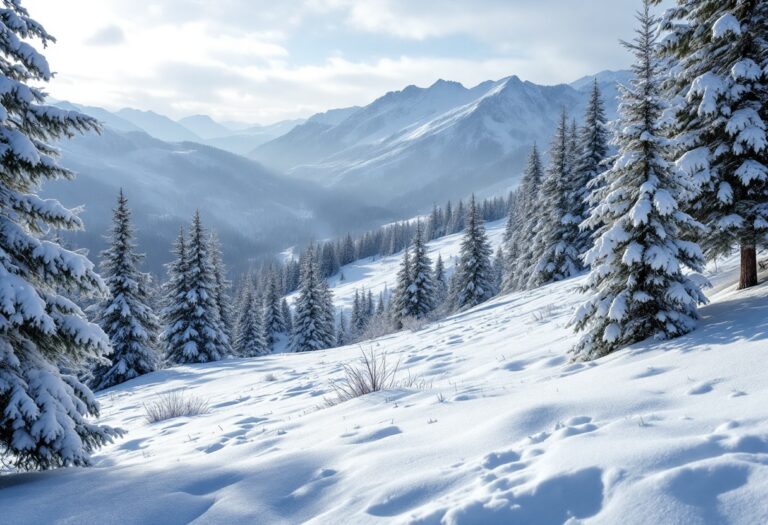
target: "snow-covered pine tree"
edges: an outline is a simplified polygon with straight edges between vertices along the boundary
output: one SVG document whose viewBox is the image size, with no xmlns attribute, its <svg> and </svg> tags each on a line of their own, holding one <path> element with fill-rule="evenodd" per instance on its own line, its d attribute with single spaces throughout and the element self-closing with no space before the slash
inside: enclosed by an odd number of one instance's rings
<svg viewBox="0 0 768 525">
<path fill-rule="evenodd" d="M 661 44 L 664 55 L 675 60 L 671 82 L 677 104 L 675 130 L 680 148 L 678 165 L 695 178 L 701 189 L 693 204 L 692 214 L 709 227 L 702 243 L 708 258 L 729 254 L 735 246 L 740 246 L 741 260 L 740 290 L 757 284 L 757 248 L 765 245 L 768 232 L 768 43 L 768 2 L 760 0 L 678 0 L 677 6 L 667 11 L 662 25 L 669 33 Z"/>
<path fill-rule="evenodd" d="M 416 231 L 413 241 L 413 257 L 411 261 L 411 283 L 407 290 L 408 295 L 407 308 L 407 316 L 419 319 L 427 317 L 435 308 L 435 289 L 432 270 L 432 262 L 427 253 L 424 237 L 423 228 L 420 221 L 417 221 Z"/>
<path fill-rule="evenodd" d="M 700 271 L 703 265 L 703 256 L 698 245 L 680 237 L 683 231 L 697 226 L 696 221 L 679 209 L 681 199 L 691 190 L 688 178 L 680 176 L 672 164 L 666 160 L 668 141 L 663 135 L 662 113 L 664 105 L 660 95 L 660 70 L 656 55 L 656 19 L 650 14 L 649 1 L 645 0 L 643 11 L 637 14 L 640 25 L 633 43 L 623 43 L 634 54 L 635 62 L 632 67 L 635 77 L 630 87 L 622 89 L 620 116 L 613 141 L 620 150 L 610 169 L 599 176 L 599 187 L 589 198 L 594 208 L 586 226 L 597 227 L 595 246 L 584 256 L 591 269 L 585 288 L 593 294 L 576 312 L 571 322 L 577 330 L 586 332 L 574 348 L 573 353 L 580 359 L 595 359 L 627 345 L 649 338 L 665 339 L 682 335 L 694 329 L 698 305 L 706 300 L 695 280 L 683 273 L 685 267 Z"/>
<path fill-rule="evenodd" d="M 286 335 L 292 333 L 292 316 L 290 307 L 288 304 L 287 299 L 283 298 L 281 302 L 281 314 L 283 321 Z"/>
<path fill-rule="evenodd" d="M 310 245 L 302 265 L 298 297 L 296 301 L 293 319 L 293 329 L 290 344 L 291 351 L 296 352 L 314 351 L 331 347 L 334 341 L 335 331 L 333 320 L 334 314 L 332 306 L 329 302 L 331 298 L 327 283 L 320 276 L 314 254 L 314 247 Z"/>
<path fill-rule="evenodd" d="M 510 210 L 509 227 L 512 231 L 507 236 L 506 262 L 502 290 L 508 291 L 525 288 L 535 261 L 539 258 L 535 250 L 535 237 L 538 230 L 538 222 L 540 215 L 537 208 L 543 175 L 542 165 L 537 146 L 533 144 L 523 176 L 518 198 L 514 209 Z"/>
<path fill-rule="evenodd" d="M 344 315 L 344 310 L 340 310 L 338 318 L 338 328 L 337 328 L 335 344 L 337 346 L 342 346 L 346 345 L 349 338 L 348 328 L 345 313 Z"/>
<path fill-rule="evenodd" d="M 438 254 L 433 274 L 434 275 L 435 293 L 435 303 L 436 307 L 443 307 L 448 295 L 448 282 L 441 254 Z"/>
<path fill-rule="evenodd" d="M 566 111 L 563 109 L 558 127 L 550 151 L 550 165 L 541 187 L 538 205 L 540 212 L 538 219 L 538 230 L 534 243 L 534 250 L 538 257 L 528 281 L 528 286 L 533 287 L 567 278 L 577 274 L 582 268 L 576 243 L 579 237 L 579 219 L 571 213 L 575 207 L 574 200 L 575 190 L 572 185 L 573 176 L 570 132 L 568 127 Z"/>
<path fill-rule="evenodd" d="M 106 362 L 97 364 L 93 371 L 93 388 L 97 390 L 107 388 L 156 370 L 160 363 L 158 340 L 160 328 L 159 320 L 150 306 L 147 285 L 151 282 L 149 275 L 143 274 L 137 269 L 144 256 L 136 252 L 135 236 L 131 221 L 131 214 L 126 197 L 120 189 L 117 205 L 113 212 L 113 223 L 109 238 L 109 247 L 101 253 L 101 263 L 102 273 L 110 293 L 108 297 L 99 304 L 97 321 L 104 331 L 109 336 L 113 351 Z"/>
<path fill-rule="evenodd" d="M 500 292 L 502 283 L 506 257 L 502 246 L 500 245 L 497 249 L 496 253 L 494 256 L 492 264 L 493 272 L 493 279 L 494 289 L 496 293 Z"/>
<path fill-rule="evenodd" d="M 467 212 L 465 232 L 461 245 L 459 261 L 455 272 L 456 278 L 456 308 L 463 309 L 475 306 L 491 298 L 495 295 L 493 272 L 491 260 L 492 252 L 486 235 L 484 226 L 477 207 L 474 195 L 472 195 Z"/>
<path fill-rule="evenodd" d="M 210 236 L 209 241 L 209 251 L 215 284 L 214 297 L 221 323 L 222 329 L 227 337 L 227 341 L 231 344 L 232 338 L 234 321 L 230 305 L 231 303 L 231 298 L 229 294 L 232 284 L 227 277 L 227 271 L 223 259 L 220 240 L 217 233 L 213 232 Z"/>
<path fill-rule="evenodd" d="M 270 271 L 267 277 L 266 287 L 263 299 L 263 318 L 262 323 L 265 336 L 269 347 L 274 344 L 276 334 L 286 333 L 285 325 L 282 314 L 281 301 L 277 284 L 277 276 L 274 271 Z"/>
<path fill-rule="evenodd" d="M 164 305 L 161 313 L 161 317 L 165 327 L 161 335 L 165 359 L 170 363 L 174 363 L 175 356 L 182 355 L 184 346 L 186 342 L 185 336 L 187 329 L 189 313 L 191 309 L 187 299 L 189 289 L 188 276 L 188 248 L 185 233 L 182 227 L 174 244 L 172 252 L 174 259 L 166 265 L 167 279 L 163 286 Z"/>
<path fill-rule="evenodd" d="M 238 356 L 243 357 L 256 357 L 268 354 L 270 350 L 269 344 L 266 338 L 266 332 L 262 323 L 263 318 L 262 307 L 255 291 L 252 279 L 247 279 L 245 286 L 243 302 L 241 306 L 242 310 L 237 336 L 235 342 L 235 350 Z"/>
<path fill-rule="evenodd" d="M 396 328 L 402 328 L 402 320 L 408 317 L 410 296 L 409 290 L 413 282 L 412 271 L 412 266 L 410 258 L 410 247 L 406 246 L 400 268 L 396 277 L 396 286 L 391 300 L 392 318 Z"/>
<path fill-rule="evenodd" d="M 34 47 L 33 39 L 40 41 L 44 47 L 55 40 L 15 1 L 5 1 L 0 18 L 0 79 L 3 85 L 0 133 L 3 153 L 0 157 L 0 282 L 0 302 L 4 305 L 0 314 L 0 449 L 6 462 L 20 469 L 51 468 L 72 465 L 87 465 L 92 451 L 122 432 L 89 422 L 88 415 L 98 415 L 99 406 L 91 392 L 74 376 L 60 373 L 57 363 L 64 363 L 74 368 L 109 351 L 109 339 L 97 325 L 89 323 L 79 307 L 63 295 L 102 298 L 108 291 L 85 255 L 68 251 L 57 243 L 41 239 L 51 230 L 80 230 L 84 226 L 79 217 L 56 201 L 38 197 L 37 190 L 44 181 L 72 178 L 73 174 L 56 163 L 57 150 L 49 143 L 78 133 L 99 129 L 96 121 L 81 114 L 45 105 L 46 94 L 38 86 L 52 78 L 47 61 Z"/>
<path fill-rule="evenodd" d="M 604 106 L 597 80 L 595 79 L 579 137 L 572 184 L 575 193 L 573 201 L 576 206 L 572 213 L 581 223 L 588 218 L 590 211 L 588 201 L 590 191 L 594 190 L 595 178 L 605 169 L 604 164 L 608 155 L 608 145 L 609 137 Z M 592 245 L 593 228 L 580 228 L 580 233 L 576 245 L 578 251 L 581 257 Z"/>
<path fill-rule="evenodd" d="M 167 296 L 170 302 L 166 308 L 166 357 L 169 362 L 177 364 L 216 361 L 232 353 L 228 339 L 222 328 L 215 299 L 215 277 L 208 250 L 208 238 L 200 218 L 199 212 L 195 212 L 188 241 L 185 246 L 182 233 L 176 247 L 177 261 L 169 267 L 169 292 Z M 183 295 L 170 294 L 170 292 L 183 293 Z"/>
</svg>

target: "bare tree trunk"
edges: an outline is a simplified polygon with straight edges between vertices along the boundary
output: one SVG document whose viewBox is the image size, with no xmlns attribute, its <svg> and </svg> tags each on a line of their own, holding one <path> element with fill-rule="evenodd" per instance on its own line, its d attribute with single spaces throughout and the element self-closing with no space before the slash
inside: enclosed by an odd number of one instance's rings
<svg viewBox="0 0 768 525">
<path fill-rule="evenodd" d="M 741 245 L 741 269 L 740 273 L 739 290 L 744 289 L 758 285 L 757 272 L 757 257 L 755 245 Z"/>
</svg>

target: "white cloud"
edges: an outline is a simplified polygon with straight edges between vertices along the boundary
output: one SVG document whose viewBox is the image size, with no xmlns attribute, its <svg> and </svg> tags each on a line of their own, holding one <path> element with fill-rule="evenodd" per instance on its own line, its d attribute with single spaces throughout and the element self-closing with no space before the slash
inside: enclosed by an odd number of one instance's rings
<svg viewBox="0 0 768 525">
<path fill-rule="evenodd" d="M 260 0 L 99 0 L 24 0 L 31 13 L 59 40 L 45 52 L 58 76 L 48 89 L 54 97 L 113 108 L 127 106 L 153 110 L 178 117 L 201 112 L 217 117 L 265 121 L 302 116 L 327 108 L 367 103 L 389 90 L 400 89 L 408 84 L 426 85 L 441 77 L 472 84 L 513 74 L 532 81 L 551 83 L 567 81 L 602 69 L 621 67 L 627 63 L 626 53 L 615 43 L 619 37 L 630 37 L 637 3 L 633 0 L 595 0 L 587 3 L 570 0 L 480 0 L 461 2 L 438 0 L 299 0 L 280 2 Z M 457 37 L 477 42 L 488 51 L 482 57 L 423 52 L 422 44 L 435 39 Z M 297 39 L 310 39 L 317 30 L 329 33 L 336 27 L 342 32 L 333 49 L 314 48 L 311 61 L 291 53 Z M 401 43 L 396 54 L 374 48 L 368 57 L 356 52 L 356 36 L 375 35 Z"/>
</svg>

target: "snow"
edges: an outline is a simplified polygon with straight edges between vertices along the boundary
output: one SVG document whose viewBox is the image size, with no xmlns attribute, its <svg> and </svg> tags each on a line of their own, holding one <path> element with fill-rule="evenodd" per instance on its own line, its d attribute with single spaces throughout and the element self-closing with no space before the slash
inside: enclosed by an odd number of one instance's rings
<svg viewBox="0 0 768 525">
<path fill-rule="evenodd" d="M 734 291 L 738 261 L 732 257 L 709 271 L 711 304 L 701 309 L 702 319 L 696 332 L 668 342 L 648 341 L 592 363 L 569 363 L 566 354 L 575 339 L 565 324 L 582 301 L 582 277 L 502 297 L 414 332 L 405 331 L 362 345 L 400 362 L 399 376 L 423 379 L 421 386 L 399 387 L 325 408 L 324 398 L 332 396 L 330 381 L 340 379 L 343 365 L 359 357 L 359 345 L 302 354 L 286 354 L 177 367 L 144 376 L 99 394 L 104 423 L 125 428 L 129 434 L 97 453 L 94 467 L 0 477 L 0 502 L 4 523 L 198 524 L 305 523 L 319 524 L 414 523 L 426 524 L 561 523 L 721 523 L 768 523 L 768 383 L 765 379 L 768 326 L 768 284 L 743 292 Z M 374 290 L 388 282 L 391 290 L 400 257 L 396 256 L 345 266 L 346 281 L 335 284 L 336 301 L 348 302 L 356 286 Z M 179 389 L 209 401 L 210 413 L 147 424 L 143 407 L 162 393 Z M 447 263 L 458 253 L 459 235 L 429 243 L 430 257 L 440 252 Z M 488 229 L 495 245 L 504 225 L 494 222 Z"/>
</svg>

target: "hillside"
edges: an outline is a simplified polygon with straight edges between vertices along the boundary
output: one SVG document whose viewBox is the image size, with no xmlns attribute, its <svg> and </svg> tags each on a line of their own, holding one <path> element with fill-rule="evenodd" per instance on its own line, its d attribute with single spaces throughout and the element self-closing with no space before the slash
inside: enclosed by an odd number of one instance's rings
<svg viewBox="0 0 768 525">
<path fill-rule="evenodd" d="M 164 273 L 162 264 L 169 260 L 171 243 L 178 233 L 179 225 L 188 223 L 195 209 L 200 209 L 207 225 L 218 230 L 224 244 L 227 261 L 236 273 L 247 270 L 253 258 L 274 253 L 291 245 L 346 232 L 352 223 L 361 228 L 372 227 L 392 217 L 383 210 L 362 206 L 346 198 L 343 192 L 328 190 L 282 177 L 251 160 L 214 148 L 191 142 L 167 143 L 140 132 L 124 132 L 108 127 L 99 135 L 91 134 L 61 143 L 62 164 L 76 172 L 76 180 L 52 182 L 44 187 L 44 195 L 56 198 L 69 207 L 85 205 L 82 215 L 87 229 L 70 237 L 75 246 L 89 248 L 94 255 L 105 246 L 103 236 L 108 229 L 118 189 L 123 188 L 132 207 L 142 249 L 148 253 L 147 268 L 156 273 Z"/>
<path fill-rule="evenodd" d="M 324 399 L 333 395 L 329 382 L 342 378 L 342 365 L 358 358 L 361 348 L 353 346 L 307 354 L 283 354 L 158 371 L 100 394 L 104 422 L 126 428 L 129 435 L 97 454 L 94 467 L 0 478 L 2 516 L 13 523 L 195 524 L 314 523 L 508 524 L 615 523 L 755 524 L 768 521 L 764 498 L 768 490 L 768 385 L 765 374 L 768 328 L 768 285 L 738 293 L 733 290 L 735 261 L 727 260 L 712 275 L 711 304 L 703 308 L 701 326 L 690 335 L 668 342 L 645 342 L 590 364 L 570 363 L 567 354 L 574 336 L 564 325 L 580 299 L 578 278 L 528 292 L 507 295 L 418 331 L 395 334 L 361 345 L 399 363 L 398 379 L 414 378 L 408 385 L 325 408 Z M 177 390 L 209 400 L 211 413 L 150 424 L 144 420 L 144 406 L 163 392 Z M 356 285 L 394 282 L 395 257 L 344 268 L 348 282 L 334 289 L 342 301 Z M 460 236 L 450 236 L 431 245 L 445 256 L 455 250 Z"/>
</svg>

